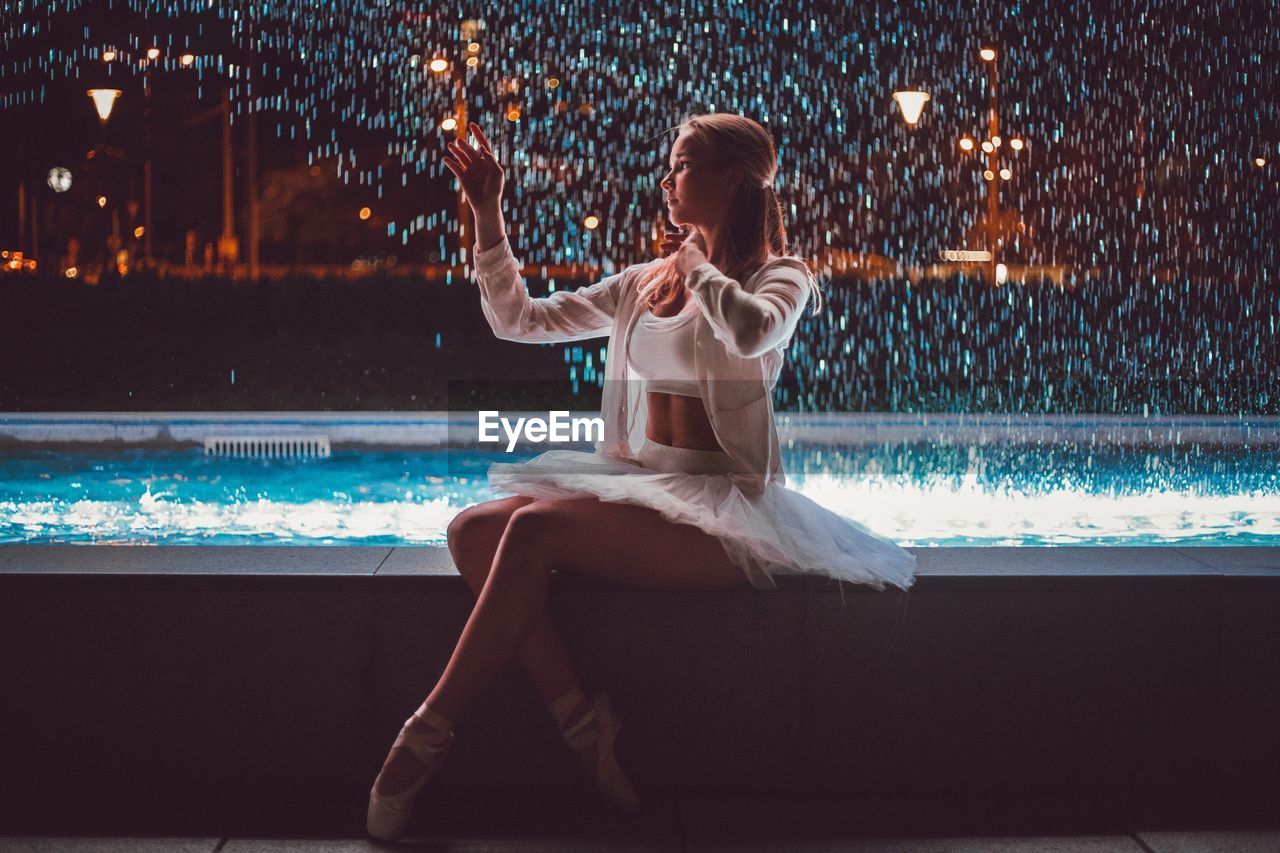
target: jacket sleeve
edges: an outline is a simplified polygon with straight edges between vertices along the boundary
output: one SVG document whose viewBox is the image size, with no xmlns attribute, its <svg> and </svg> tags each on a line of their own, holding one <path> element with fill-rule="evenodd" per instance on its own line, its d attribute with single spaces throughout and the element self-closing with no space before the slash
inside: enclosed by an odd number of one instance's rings
<svg viewBox="0 0 1280 853">
<path fill-rule="evenodd" d="M 479 288 L 483 313 L 498 339 L 524 342 L 562 342 L 610 335 L 625 270 L 593 284 L 570 291 L 557 291 L 544 298 L 530 298 L 518 263 L 505 236 L 501 243 L 483 251 L 475 247 L 474 255 L 475 277 Z"/>
<path fill-rule="evenodd" d="M 716 338 L 722 341 L 731 352 L 743 358 L 754 358 L 786 343 L 793 333 L 809 295 L 809 271 L 799 259 L 788 258 L 764 273 L 754 292 L 748 292 L 736 281 L 725 276 L 709 261 L 688 272 L 687 282 L 707 317 Z"/>
</svg>

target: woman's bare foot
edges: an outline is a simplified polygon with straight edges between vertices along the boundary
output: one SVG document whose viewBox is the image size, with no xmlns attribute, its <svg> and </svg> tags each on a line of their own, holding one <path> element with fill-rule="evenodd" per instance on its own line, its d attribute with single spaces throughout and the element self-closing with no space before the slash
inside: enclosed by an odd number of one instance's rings
<svg viewBox="0 0 1280 853">
<path fill-rule="evenodd" d="M 387 796 L 398 794 L 412 785 L 421 775 L 425 767 L 411 750 L 404 746 L 393 748 L 385 762 L 375 783 L 375 789 L 379 794 Z M 449 731 L 437 730 L 414 713 L 409 722 L 409 731 L 429 734 L 427 743 L 433 747 L 441 746 L 448 741 L 450 735 Z"/>
</svg>

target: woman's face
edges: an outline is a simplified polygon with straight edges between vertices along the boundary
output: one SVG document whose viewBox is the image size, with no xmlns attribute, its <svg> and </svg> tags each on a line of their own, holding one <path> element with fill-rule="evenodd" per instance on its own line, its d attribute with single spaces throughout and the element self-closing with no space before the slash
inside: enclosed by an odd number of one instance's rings
<svg viewBox="0 0 1280 853">
<path fill-rule="evenodd" d="M 693 226 L 707 227 L 716 225 L 724 218 L 731 195 L 730 188 L 731 176 L 714 169 L 710 161 L 689 135 L 681 134 L 672 146 L 666 175 L 661 182 L 670 221 L 678 227 Z"/>
</svg>

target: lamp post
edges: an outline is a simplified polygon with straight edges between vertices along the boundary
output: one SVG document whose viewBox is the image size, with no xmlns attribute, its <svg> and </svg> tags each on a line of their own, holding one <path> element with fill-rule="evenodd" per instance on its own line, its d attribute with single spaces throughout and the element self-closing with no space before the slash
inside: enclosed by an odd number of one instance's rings
<svg viewBox="0 0 1280 853">
<path fill-rule="evenodd" d="M 152 244 L 153 225 L 152 214 L 153 207 L 152 156 L 152 129 L 151 125 L 152 101 L 152 88 L 151 73 L 153 64 L 159 59 L 161 52 L 159 48 L 153 47 L 147 51 L 145 59 L 141 60 L 144 68 L 143 79 L 144 103 L 144 222 L 144 266 L 149 268 L 153 265 Z"/>
<path fill-rule="evenodd" d="M 116 101 L 121 95 L 121 90 L 112 88 L 96 88 L 87 90 L 87 94 L 92 100 L 100 121 L 103 133 L 102 153 L 106 154 L 109 150 L 105 143 L 107 122 Z M 113 268 L 118 262 L 117 254 L 121 244 L 119 216 L 118 208 L 113 207 L 111 214 L 112 227 L 111 235 L 108 239 L 108 255 L 106 268 Z M 99 207 L 105 207 L 105 199 L 99 196 Z"/>
<path fill-rule="evenodd" d="M 993 284 L 1002 284 L 1007 276 L 1002 274 L 1006 268 L 1000 261 L 1000 254 L 1005 245 L 1001 232 L 1001 211 L 999 197 L 999 182 L 1012 181 L 1013 173 L 1009 167 L 1000 167 L 1001 150 L 1007 142 L 1008 148 L 1016 154 L 1026 148 L 1023 139 L 1017 137 L 1005 141 L 1001 136 L 998 112 L 998 53 L 993 47 L 985 46 L 979 50 L 979 58 L 987 65 L 988 79 L 988 138 L 977 145 L 972 137 L 964 136 L 958 144 L 964 152 L 980 150 L 985 157 L 985 167 L 983 174 L 987 189 L 987 213 L 985 227 L 987 247 L 990 255 L 988 262 L 988 277 Z"/>
<path fill-rule="evenodd" d="M 979 58 L 987 65 L 988 87 L 988 107 L 987 138 L 979 144 L 967 134 L 959 140 L 959 147 L 966 153 L 974 151 L 985 157 L 985 168 L 983 174 L 987 190 L 987 212 L 983 230 L 989 258 L 985 258 L 989 280 L 996 284 L 1002 283 L 1001 271 L 1004 265 L 1000 263 L 999 257 L 1003 242 L 1000 231 L 1000 210 L 998 181 L 1012 180 L 1012 169 L 999 166 L 1000 150 L 1006 142 L 1001 138 L 998 114 L 998 83 L 997 52 L 993 47 L 985 46 L 979 50 Z M 929 96 L 924 92 L 910 90 L 892 93 L 901 108 L 904 120 L 911 126 L 915 125 Z M 1021 138 L 1008 139 L 1008 147 L 1015 152 L 1023 151 L 1025 144 Z M 966 250 L 955 254 L 967 257 L 973 254 Z"/>
<path fill-rule="evenodd" d="M 157 63 L 163 61 L 163 50 L 153 45 L 137 58 L 137 64 L 142 68 L 144 133 L 143 218 L 144 267 L 154 264 L 153 251 L 153 179 L 152 136 L 152 104 L 153 84 L 152 73 Z M 97 88 L 88 90 L 103 126 L 104 140 L 106 123 L 115 101 L 122 94 L 120 89 Z M 101 60 L 106 63 L 133 61 L 127 52 L 107 48 L 101 55 Z M 196 56 L 188 51 L 178 56 L 178 62 L 181 68 L 188 69 L 195 66 Z"/>
<path fill-rule="evenodd" d="M 996 180 L 998 168 L 996 149 L 1000 146 L 998 111 L 998 98 L 997 53 L 992 47 L 983 47 L 978 54 L 988 69 L 989 91 L 989 137 L 982 147 L 987 156 L 987 168 L 984 172 L 987 188 L 988 211 L 987 215 L 988 235 L 988 249 L 991 254 L 989 271 L 990 281 L 996 284 L 997 278 L 999 243 L 998 225 L 999 209 L 998 186 Z"/>
</svg>

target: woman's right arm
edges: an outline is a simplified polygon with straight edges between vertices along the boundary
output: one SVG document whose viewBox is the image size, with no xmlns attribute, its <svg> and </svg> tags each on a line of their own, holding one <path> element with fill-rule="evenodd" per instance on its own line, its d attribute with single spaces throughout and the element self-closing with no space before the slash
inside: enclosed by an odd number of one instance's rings
<svg viewBox="0 0 1280 853">
<path fill-rule="evenodd" d="M 476 210 L 477 238 L 474 255 L 476 279 L 480 291 L 482 311 L 497 337 L 507 340 L 527 342 L 549 342 L 570 341 L 610 335 L 623 273 L 612 275 L 595 284 L 570 291 L 556 291 L 546 298 L 529 298 L 526 282 L 521 275 L 521 266 L 514 256 L 505 234 L 500 208 L 495 207 L 484 211 Z"/>
<path fill-rule="evenodd" d="M 609 335 L 624 272 L 611 276 L 595 284 L 572 291 L 559 291 L 546 298 L 530 299 L 519 263 L 511 252 L 500 207 L 504 175 L 490 144 L 477 124 L 471 123 L 472 132 L 480 147 L 472 147 L 465 139 L 450 141 L 445 164 L 457 176 L 475 216 L 477 242 L 473 254 L 483 313 L 496 335 L 502 339 L 526 342 L 548 342 L 569 341 Z"/>
</svg>

